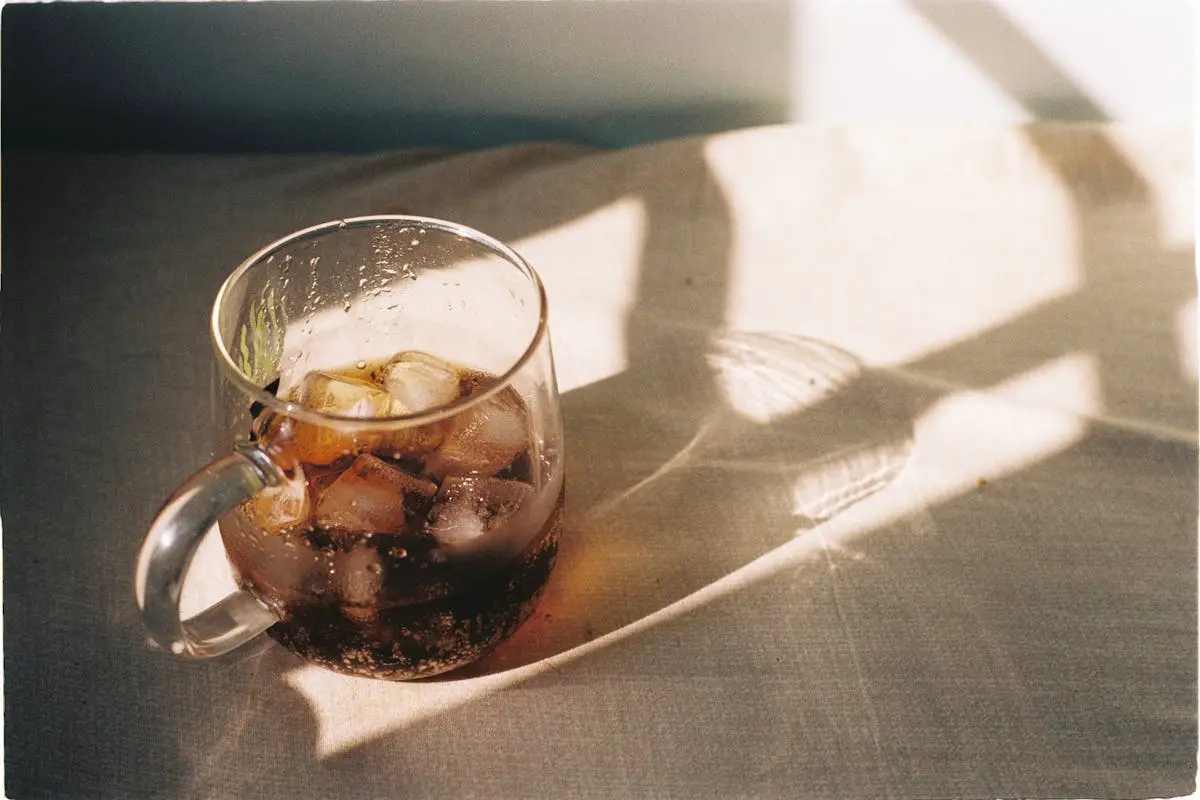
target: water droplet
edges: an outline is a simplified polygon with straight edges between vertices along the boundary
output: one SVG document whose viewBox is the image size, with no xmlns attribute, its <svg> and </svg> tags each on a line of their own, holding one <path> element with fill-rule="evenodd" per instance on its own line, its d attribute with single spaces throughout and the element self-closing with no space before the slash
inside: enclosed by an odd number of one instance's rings
<svg viewBox="0 0 1200 800">
<path fill-rule="evenodd" d="M 366 361 L 365 360 L 361 360 L 356 363 L 356 367 L 359 369 L 365 369 L 366 365 Z"/>
<path fill-rule="evenodd" d="M 412 239 L 410 243 L 412 246 L 416 246 L 420 243 L 420 239 Z"/>
<path fill-rule="evenodd" d="M 345 313 L 349 313 L 351 309 L 352 305 L 350 302 L 347 302 L 344 307 L 344 311 Z"/>
</svg>

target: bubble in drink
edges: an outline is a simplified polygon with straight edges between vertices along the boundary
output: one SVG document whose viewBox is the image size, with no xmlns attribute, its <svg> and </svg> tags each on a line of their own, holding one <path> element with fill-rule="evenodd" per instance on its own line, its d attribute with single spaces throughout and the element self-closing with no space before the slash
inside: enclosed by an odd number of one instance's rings
<svg viewBox="0 0 1200 800">
<path fill-rule="evenodd" d="M 411 474 L 372 455 L 364 454 L 358 456 L 351 467 L 344 472 L 322 492 L 315 511 L 315 522 L 320 527 L 333 530 L 364 534 L 406 531 L 407 519 L 421 513 L 428 506 L 438 489 L 436 484 Z"/>
</svg>

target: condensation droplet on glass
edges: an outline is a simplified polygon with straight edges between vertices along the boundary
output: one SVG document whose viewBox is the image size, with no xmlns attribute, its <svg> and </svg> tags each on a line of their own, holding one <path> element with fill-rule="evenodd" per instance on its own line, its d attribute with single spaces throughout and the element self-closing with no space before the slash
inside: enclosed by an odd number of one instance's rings
<svg viewBox="0 0 1200 800">
<path fill-rule="evenodd" d="M 365 369 L 366 365 L 366 361 L 364 360 L 359 360 L 356 364 L 356 368 L 362 370 L 360 369 Z"/>
<path fill-rule="evenodd" d="M 420 240 L 415 238 L 410 241 L 411 246 L 417 246 L 420 242 Z"/>
</svg>

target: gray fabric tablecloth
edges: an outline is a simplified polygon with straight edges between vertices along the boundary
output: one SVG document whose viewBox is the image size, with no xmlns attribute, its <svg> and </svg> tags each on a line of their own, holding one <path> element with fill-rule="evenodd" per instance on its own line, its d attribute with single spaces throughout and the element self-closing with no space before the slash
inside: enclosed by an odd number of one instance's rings
<svg viewBox="0 0 1200 800">
<path fill-rule="evenodd" d="M 1197 748 L 1197 386 L 1191 134 L 1187 130 L 1043 125 L 969 130 L 764 128 L 611 152 L 538 144 L 464 155 L 429 151 L 363 157 L 4 154 L 0 342 L 3 352 L 0 503 L 3 524 L 6 790 L 15 797 L 1169 797 L 1193 791 Z M 172 487 L 222 448 L 209 427 L 207 313 L 219 282 L 246 255 L 287 232 L 329 219 L 398 210 L 456 219 L 508 240 L 540 270 L 547 284 L 568 441 L 568 508 L 561 561 L 537 617 L 481 666 L 453 679 L 396 684 L 341 677 L 305 664 L 265 639 L 212 663 L 182 663 L 146 648 L 131 588 L 134 559 L 148 523 Z M 219 549 L 209 541 L 189 591 L 199 605 L 230 583 Z M 861 368 L 813 339 L 859 356 Z"/>
</svg>

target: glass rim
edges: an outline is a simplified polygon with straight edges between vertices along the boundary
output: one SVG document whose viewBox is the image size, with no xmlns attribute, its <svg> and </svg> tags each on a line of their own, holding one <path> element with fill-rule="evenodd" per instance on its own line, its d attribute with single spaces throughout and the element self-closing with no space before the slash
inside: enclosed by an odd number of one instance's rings
<svg viewBox="0 0 1200 800">
<path fill-rule="evenodd" d="M 226 374 L 240 390 L 255 402 L 286 416 L 317 425 L 366 429 L 395 429 L 399 424 L 408 427 L 435 422 L 455 415 L 503 391 L 530 360 L 545 339 L 548 326 L 548 307 L 545 289 L 539 274 L 512 248 L 495 238 L 463 224 L 430 217 L 382 214 L 336 219 L 293 232 L 263 247 L 241 262 L 223 282 L 215 298 L 210 318 L 210 337 L 218 362 Z M 235 363 L 220 331 L 220 317 L 232 288 L 248 271 L 266 263 L 267 258 L 288 245 L 351 227 L 366 227 L 383 222 L 407 224 L 439 230 L 472 241 L 504 259 L 524 274 L 534 286 L 537 296 L 538 324 L 524 351 L 499 377 L 496 383 L 485 390 L 467 395 L 447 404 L 412 414 L 363 418 L 317 411 L 278 397 L 252 381 Z"/>
</svg>

